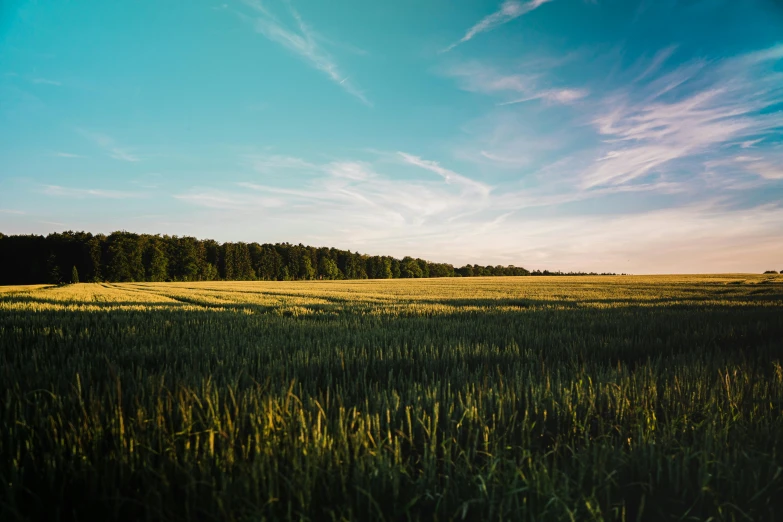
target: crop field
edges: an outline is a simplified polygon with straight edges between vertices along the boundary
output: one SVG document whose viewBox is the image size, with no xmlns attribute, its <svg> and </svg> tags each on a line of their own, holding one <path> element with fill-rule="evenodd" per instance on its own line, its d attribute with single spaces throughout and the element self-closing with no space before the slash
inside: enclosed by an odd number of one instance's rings
<svg viewBox="0 0 783 522">
<path fill-rule="evenodd" d="M 0 287 L 0 519 L 61 521 L 462 520 L 783 520 L 783 275 L 725 275 L 717 276 L 449 278 L 428 280 L 81 284 L 65 286 Z"/>
</svg>

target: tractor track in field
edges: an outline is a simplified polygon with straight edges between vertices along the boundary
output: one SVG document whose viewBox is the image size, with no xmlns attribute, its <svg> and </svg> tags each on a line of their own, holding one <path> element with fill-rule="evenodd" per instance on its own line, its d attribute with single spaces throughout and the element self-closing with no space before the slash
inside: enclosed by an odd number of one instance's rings
<svg viewBox="0 0 783 522">
<path fill-rule="evenodd" d="M 218 309 L 226 311 L 247 310 L 251 310 L 257 313 L 267 313 L 272 308 L 263 305 L 246 303 L 217 303 L 175 295 L 164 292 L 153 291 L 144 287 L 141 288 L 123 287 L 112 285 L 114 289 L 145 295 L 153 295 L 157 297 L 164 297 L 173 301 L 186 305 L 196 306 L 208 309 Z"/>
</svg>

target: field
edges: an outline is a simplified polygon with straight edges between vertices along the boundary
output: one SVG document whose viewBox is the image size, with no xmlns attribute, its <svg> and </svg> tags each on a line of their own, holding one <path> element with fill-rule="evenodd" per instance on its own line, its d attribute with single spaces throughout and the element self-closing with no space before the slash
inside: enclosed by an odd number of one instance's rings
<svg viewBox="0 0 783 522">
<path fill-rule="evenodd" d="M 783 276 L 726 275 L 646 277 L 541 277 L 360 281 L 90 284 L 0 288 L 0 482 L 0 520 L 236 520 L 783 520 Z"/>
</svg>

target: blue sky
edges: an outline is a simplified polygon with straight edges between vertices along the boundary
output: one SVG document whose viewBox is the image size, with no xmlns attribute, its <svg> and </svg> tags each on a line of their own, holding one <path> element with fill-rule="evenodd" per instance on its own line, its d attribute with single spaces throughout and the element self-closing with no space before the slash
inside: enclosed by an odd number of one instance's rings
<svg viewBox="0 0 783 522">
<path fill-rule="evenodd" d="M 150 0 L 54 2 L 8 1 L 0 4 L 0 232 L 45 233 L 69 229 L 108 232 L 119 229 L 218 239 L 334 246 L 373 254 L 410 255 L 451 263 L 512 264 L 533 268 L 651 273 L 783 270 L 783 3 L 776 0 L 659 0 L 401 1 L 395 2 L 275 0 L 160 2 Z"/>
</svg>

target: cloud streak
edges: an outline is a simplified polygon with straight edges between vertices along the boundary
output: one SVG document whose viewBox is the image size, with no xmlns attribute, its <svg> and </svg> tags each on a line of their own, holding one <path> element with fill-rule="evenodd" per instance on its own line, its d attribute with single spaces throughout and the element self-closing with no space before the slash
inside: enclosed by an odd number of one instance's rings
<svg viewBox="0 0 783 522">
<path fill-rule="evenodd" d="M 566 105 L 574 103 L 589 95 L 589 91 L 584 88 L 562 87 L 543 87 L 542 74 L 505 74 L 492 67 L 474 61 L 460 64 L 444 69 L 443 74 L 456 80 L 460 88 L 466 91 L 490 95 L 512 95 L 511 99 L 499 103 L 499 105 L 510 105 L 535 100 L 543 100 L 550 103 Z"/>
<path fill-rule="evenodd" d="M 740 164 L 745 171 L 755 174 L 767 180 L 783 180 L 783 153 L 770 156 L 735 156 L 734 161 Z"/>
<path fill-rule="evenodd" d="M 96 189 L 70 188 L 57 185 L 44 185 L 43 189 L 43 193 L 51 196 L 75 198 L 87 198 L 85 197 L 108 199 L 125 199 L 142 197 L 142 194 L 131 192 L 114 190 Z"/>
<path fill-rule="evenodd" d="M 657 52 L 653 58 L 643 71 L 634 81 L 640 81 L 658 71 L 664 64 L 676 51 L 678 46 L 674 45 L 671 45 Z"/>
<path fill-rule="evenodd" d="M 133 153 L 132 150 L 120 145 L 110 136 L 100 133 L 77 129 L 78 132 L 90 140 L 103 150 L 110 157 L 119 161 L 132 162 L 137 162 L 141 161 L 140 157 Z M 72 156 L 62 156 L 65 157 L 74 157 Z"/>
<path fill-rule="evenodd" d="M 776 53 L 766 52 L 742 56 L 706 67 L 700 63 L 685 64 L 672 72 L 651 81 L 639 92 L 630 89 L 608 96 L 601 105 L 601 112 L 593 117 L 592 123 L 604 142 L 604 152 L 583 178 L 583 187 L 625 184 L 650 175 L 665 175 L 698 165 L 699 159 L 726 155 L 726 148 L 740 142 L 740 147 L 750 147 L 783 126 L 783 113 L 768 110 L 783 102 L 783 75 L 761 68 L 768 61 L 780 59 Z M 771 163 L 758 159 L 747 163 L 767 179 L 777 179 L 777 171 Z"/>
<path fill-rule="evenodd" d="M 276 187 L 250 182 L 234 183 L 235 189 L 201 187 L 176 196 L 180 200 L 213 212 L 207 225 L 218 231 L 232 223 L 241 224 L 242 240 L 257 229 L 264 241 L 291 240 L 339 246 L 374 253 L 417 256 L 454 263 L 483 262 L 523 265 L 529 268 L 605 270 L 645 273 L 723 271 L 743 271 L 761 269 L 765 261 L 783 253 L 779 238 L 783 230 L 783 207 L 778 203 L 735 208 L 717 199 L 693 203 L 682 207 L 610 214 L 558 215 L 520 212 L 613 193 L 647 190 L 678 191 L 677 185 L 644 187 L 638 185 L 613 187 L 546 196 L 536 191 L 496 192 L 487 187 L 486 197 L 477 197 L 473 181 L 432 161 L 405 152 L 397 154 L 403 165 L 436 173 L 438 181 L 425 178 L 408 179 L 381 173 L 370 163 L 346 160 L 319 165 L 310 179 L 299 188 Z M 273 235 L 285 223 L 285 235 Z"/>
<path fill-rule="evenodd" d="M 442 177 L 447 184 L 453 184 L 461 187 L 465 192 L 475 194 L 485 198 L 491 193 L 491 187 L 468 178 L 443 167 L 439 163 L 434 161 L 421 159 L 420 157 L 398 151 L 398 155 L 407 163 L 435 173 Z"/>
<path fill-rule="evenodd" d="M 44 85 L 57 86 L 61 86 L 62 84 L 61 82 L 44 78 L 36 78 L 32 80 L 32 83 L 37 84 Z"/>
<path fill-rule="evenodd" d="M 517 0 L 505 0 L 497 11 L 485 17 L 469 29 L 461 39 L 447 47 L 441 52 L 447 52 L 453 49 L 459 45 L 472 39 L 478 34 L 492 30 L 517 18 L 553 0 L 530 0 L 527 2 L 521 2 Z"/>
<path fill-rule="evenodd" d="M 590 93 L 585 89 L 579 89 L 566 88 L 562 89 L 550 89 L 536 92 L 524 97 L 501 103 L 498 105 L 510 105 L 540 99 L 550 102 L 567 105 L 587 97 Z"/>
<path fill-rule="evenodd" d="M 380 231 L 383 223 L 421 227 L 428 223 L 483 209 L 492 188 L 442 166 L 438 162 L 427 160 L 411 154 L 400 152 L 391 157 L 398 159 L 397 167 L 421 169 L 437 174 L 438 178 L 420 178 L 401 180 L 377 172 L 372 164 L 363 161 L 343 160 L 320 164 L 289 158 L 283 164 L 299 164 L 308 174 L 299 188 L 291 189 L 244 181 L 234 184 L 243 191 L 197 187 L 174 197 L 204 207 L 257 214 L 275 207 L 274 217 L 297 220 L 299 216 L 317 214 L 319 223 L 334 221 L 344 226 L 346 215 L 349 222 L 373 223 Z"/>
<path fill-rule="evenodd" d="M 308 25 L 304 21 L 300 15 L 290 4 L 286 4 L 290 15 L 294 23 L 294 27 L 288 26 L 281 21 L 257 0 L 242 0 L 244 4 L 254 11 L 254 17 L 239 13 L 243 18 L 250 20 L 256 31 L 272 41 L 282 46 L 300 57 L 312 67 L 326 75 L 333 82 L 367 106 L 373 105 L 361 90 L 342 72 L 334 59 L 318 42 L 324 40 Z"/>
<path fill-rule="evenodd" d="M 244 159 L 252 168 L 258 172 L 275 172 L 282 169 L 288 170 L 291 169 L 316 169 L 317 166 L 300 158 L 282 155 L 263 155 L 253 154 L 244 156 Z"/>
</svg>

